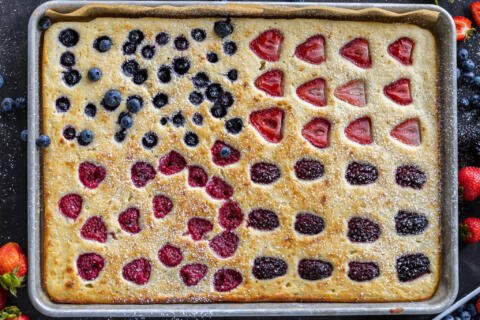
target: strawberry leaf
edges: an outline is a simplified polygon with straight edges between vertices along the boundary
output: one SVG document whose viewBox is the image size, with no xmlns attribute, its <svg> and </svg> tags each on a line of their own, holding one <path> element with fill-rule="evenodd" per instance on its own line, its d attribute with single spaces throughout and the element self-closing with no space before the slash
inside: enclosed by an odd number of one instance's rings
<svg viewBox="0 0 480 320">
<path fill-rule="evenodd" d="M 21 313 L 20 309 L 16 306 L 9 306 L 0 311 L 0 320 L 11 319 L 19 317 L 21 314 Z"/>
<path fill-rule="evenodd" d="M 19 268 L 15 268 L 11 273 L 6 273 L 0 276 L 0 286 L 4 289 L 8 291 L 14 296 L 16 297 L 17 289 L 23 287 L 24 277 L 17 277 L 16 274 Z"/>
</svg>

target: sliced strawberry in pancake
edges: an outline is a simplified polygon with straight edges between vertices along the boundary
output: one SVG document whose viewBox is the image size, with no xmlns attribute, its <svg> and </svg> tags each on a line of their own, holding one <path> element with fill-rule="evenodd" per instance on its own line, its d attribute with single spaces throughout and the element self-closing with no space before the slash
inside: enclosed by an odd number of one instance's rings
<svg viewBox="0 0 480 320">
<path fill-rule="evenodd" d="M 412 55 L 415 43 L 411 38 L 403 37 L 398 39 L 389 45 L 387 50 L 389 54 L 401 63 L 405 65 L 412 65 L 413 61 L 412 59 Z"/>
<path fill-rule="evenodd" d="M 396 126 L 391 130 L 390 135 L 401 142 L 408 145 L 416 146 L 420 145 L 421 141 L 421 137 L 419 119 L 415 118 L 411 118 L 404 121 Z"/>
<path fill-rule="evenodd" d="M 407 105 L 412 103 L 413 101 L 410 90 L 410 80 L 406 78 L 402 78 L 384 87 L 384 94 L 393 101 L 398 104 L 403 105 Z"/>
<path fill-rule="evenodd" d="M 252 51 L 260 58 L 271 62 L 278 61 L 280 57 L 281 45 L 284 38 L 282 33 L 277 29 L 272 29 L 264 31 L 258 37 L 251 41 L 249 46 Z"/>
<path fill-rule="evenodd" d="M 325 90 L 326 84 L 324 79 L 320 78 L 316 78 L 303 84 L 296 89 L 296 92 L 299 98 L 316 106 L 325 106 L 326 104 Z"/>
<path fill-rule="evenodd" d="M 304 126 L 302 130 L 302 136 L 314 146 L 318 148 L 325 148 L 329 146 L 329 134 L 331 125 L 329 121 L 323 118 L 318 117 L 313 119 Z"/>
<path fill-rule="evenodd" d="M 369 44 L 367 40 L 363 38 L 356 38 L 344 45 L 340 50 L 340 55 L 353 63 L 357 66 L 363 68 L 370 68 L 372 64 L 369 49 Z"/>
<path fill-rule="evenodd" d="M 277 143 L 281 141 L 283 136 L 282 132 L 283 128 L 284 110 L 274 107 L 272 108 L 255 111 L 251 113 L 249 119 L 251 123 L 254 127 L 268 142 Z"/>
<path fill-rule="evenodd" d="M 269 95 L 276 97 L 280 97 L 284 95 L 283 86 L 283 71 L 276 69 L 270 70 L 260 75 L 255 81 L 255 87 L 262 91 L 263 91 Z"/>
<path fill-rule="evenodd" d="M 322 35 L 318 34 L 309 38 L 304 42 L 300 44 L 296 47 L 295 54 L 296 57 L 302 60 L 312 64 L 320 64 L 325 61 L 325 39 Z"/>
<path fill-rule="evenodd" d="M 355 106 L 362 107 L 366 105 L 365 84 L 363 80 L 352 80 L 336 88 L 334 92 L 334 96 L 339 99 Z"/>
<path fill-rule="evenodd" d="M 373 141 L 371 126 L 371 121 L 369 117 L 363 117 L 353 121 L 347 126 L 345 130 L 345 134 L 349 139 L 362 145 L 371 144 Z"/>
</svg>

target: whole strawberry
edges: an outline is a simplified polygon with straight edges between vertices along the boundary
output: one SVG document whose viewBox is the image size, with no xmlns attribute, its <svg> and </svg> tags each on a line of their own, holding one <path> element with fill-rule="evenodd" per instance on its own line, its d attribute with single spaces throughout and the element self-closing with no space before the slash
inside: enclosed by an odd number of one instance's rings
<svg viewBox="0 0 480 320">
<path fill-rule="evenodd" d="M 476 167 L 463 167 L 459 172 L 458 176 L 459 184 L 462 189 L 463 193 L 463 199 L 466 201 L 472 201 L 476 199 L 476 198 L 480 196 L 480 168 Z"/>
<path fill-rule="evenodd" d="M 480 314 L 480 298 L 478 298 L 475 304 L 476 309 L 478 314 Z"/>
<path fill-rule="evenodd" d="M 6 290 L 10 291 L 11 294 L 16 295 L 16 289 L 22 286 L 23 281 L 25 276 L 27 272 L 27 260 L 20 246 L 17 243 L 11 242 L 0 247 L 0 286 Z"/>
<path fill-rule="evenodd" d="M 470 243 L 476 243 L 480 241 L 480 218 L 473 217 L 469 217 L 464 220 L 462 224 L 460 224 L 460 233 L 461 237 L 465 242 Z"/>
<path fill-rule="evenodd" d="M 9 320 L 29 320 L 29 318 L 21 312 L 19 308 L 15 306 L 10 306 L 6 307 L 2 310 L 0 310 L 0 320 L 8 319 Z"/>
</svg>

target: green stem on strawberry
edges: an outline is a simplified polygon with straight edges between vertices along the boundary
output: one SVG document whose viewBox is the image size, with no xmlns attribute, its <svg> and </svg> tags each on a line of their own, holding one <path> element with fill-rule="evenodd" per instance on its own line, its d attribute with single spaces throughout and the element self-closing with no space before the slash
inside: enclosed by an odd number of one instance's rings
<svg viewBox="0 0 480 320">
<path fill-rule="evenodd" d="M 20 310 L 17 306 L 9 306 L 0 311 L 0 320 L 13 319 L 17 318 L 22 314 Z"/>
<path fill-rule="evenodd" d="M 20 277 L 16 276 L 18 269 L 19 268 L 15 268 L 11 273 L 7 273 L 0 276 L 0 286 L 4 289 L 8 291 L 14 296 L 16 297 L 17 291 L 17 289 L 23 287 L 23 283 L 25 279 L 25 277 Z"/>
</svg>

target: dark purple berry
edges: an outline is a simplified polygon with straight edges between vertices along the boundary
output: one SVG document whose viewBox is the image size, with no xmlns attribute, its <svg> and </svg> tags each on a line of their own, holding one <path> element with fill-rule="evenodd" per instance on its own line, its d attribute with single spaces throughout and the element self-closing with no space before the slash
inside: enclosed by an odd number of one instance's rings
<svg viewBox="0 0 480 320">
<path fill-rule="evenodd" d="M 237 80 L 238 78 L 238 71 L 236 69 L 233 69 L 229 70 L 227 74 L 227 78 L 232 81 L 232 82 Z"/>
<path fill-rule="evenodd" d="M 133 76 L 133 82 L 138 85 L 140 85 L 144 83 L 148 78 L 148 70 L 146 69 L 138 69 Z"/>
<path fill-rule="evenodd" d="M 97 112 L 96 106 L 92 103 L 90 103 L 85 106 L 84 111 L 85 115 L 92 118 L 96 116 L 96 112 Z"/>
<path fill-rule="evenodd" d="M 63 76 L 62 77 L 65 83 L 69 86 L 73 86 L 77 84 L 81 79 L 82 77 L 78 70 L 72 69 L 70 70 L 69 70 L 62 72 Z"/>
<path fill-rule="evenodd" d="M 174 39 L 174 46 L 176 50 L 182 51 L 187 50 L 189 46 L 189 43 L 185 36 L 181 35 Z"/>
<path fill-rule="evenodd" d="M 428 257 L 421 253 L 415 253 L 401 256 L 397 259 L 396 263 L 397 275 L 400 282 L 406 282 L 414 280 L 426 274 L 431 273 L 430 268 L 430 262 Z"/>
<path fill-rule="evenodd" d="M 123 73 L 127 76 L 132 76 L 138 71 L 139 67 L 139 66 L 138 62 L 132 59 L 133 60 L 126 60 L 122 65 L 122 69 Z"/>
<path fill-rule="evenodd" d="M 203 124 L 203 116 L 199 113 L 195 113 L 192 118 L 192 121 L 195 125 L 199 126 Z"/>
<path fill-rule="evenodd" d="M 213 117 L 219 119 L 225 117 L 227 114 L 227 109 L 224 107 L 218 104 L 213 104 L 215 105 L 210 108 L 210 112 Z"/>
<path fill-rule="evenodd" d="M 168 104 L 169 100 L 168 95 L 167 95 L 164 93 L 158 93 L 153 99 L 153 104 L 155 108 L 161 108 Z"/>
<path fill-rule="evenodd" d="M 191 92 L 188 98 L 189 101 L 194 105 L 198 105 L 202 103 L 204 99 L 204 98 L 201 92 L 196 91 L 192 91 L 194 92 Z"/>
<path fill-rule="evenodd" d="M 122 48 L 124 55 L 132 55 L 136 52 L 137 48 L 137 44 L 130 42 L 125 42 Z"/>
<path fill-rule="evenodd" d="M 426 174 L 417 167 L 413 165 L 405 165 L 397 168 L 395 177 L 397 184 L 403 187 L 409 187 L 415 189 L 422 189 L 427 179 Z"/>
<path fill-rule="evenodd" d="M 207 74 L 203 72 L 199 72 L 192 78 L 192 82 L 194 86 L 194 87 L 198 89 L 206 87 L 209 83 L 210 82 L 209 78 Z"/>
<path fill-rule="evenodd" d="M 242 130 L 243 126 L 243 120 L 240 118 L 232 118 L 225 122 L 225 127 L 227 131 L 228 132 L 232 134 L 237 134 Z"/>
<path fill-rule="evenodd" d="M 205 30 L 198 28 L 196 28 L 191 31 L 191 36 L 195 41 L 200 42 L 204 41 L 206 38 L 206 34 Z"/>
<path fill-rule="evenodd" d="M 93 46 L 96 50 L 103 53 L 103 52 L 107 52 L 112 46 L 112 41 L 110 37 L 106 36 L 103 36 L 99 37 L 94 41 Z"/>
<path fill-rule="evenodd" d="M 424 232 L 428 225 L 428 221 L 425 215 L 417 213 L 400 210 L 395 217 L 395 224 L 396 232 L 401 235 L 416 235 L 420 234 Z"/>
<path fill-rule="evenodd" d="M 325 226 L 323 218 L 322 218 L 317 215 L 305 212 L 301 212 L 296 215 L 294 227 L 297 232 L 304 235 L 316 235 L 320 233 L 324 230 Z"/>
<path fill-rule="evenodd" d="M 356 217 L 352 217 L 348 222 L 348 231 L 347 235 L 351 242 L 361 242 L 363 243 L 368 242 L 374 242 L 379 239 L 380 233 L 380 229 L 379 225 L 371 220 L 364 218 Z"/>
<path fill-rule="evenodd" d="M 234 102 L 234 100 L 233 96 L 230 92 L 226 91 L 225 91 L 220 94 L 220 96 L 216 99 L 215 103 L 216 103 L 226 108 L 228 108 L 232 106 Z"/>
<path fill-rule="evenodd" d="M 114 137 L 115 141 L 119 143 L 125 140 L 126 136 L 126 131 L 125 129 L 121 129 L 115 133 Z"/>
<path fill-rule="evenodd" d="M 368 163 L 351 162 L 348 166 L 346 172 L 345 177 L 348 182 L 353 185 L 363 185 L 370 184 L 376 181 L 378 177 L 378 171 L 375 166 Z"/>
<path fill-rule="evenodd" d="M 222 94 L 223 93 L 223 89 L 221 85 L 218 83 L 213 83 L 209 85 L 208 86 L 205 93 L 208 100 L 213 102 L 217 100 Z M 225 107 L 227 106 L 222 106 Z"/>
<path fill-rule="evenodd" d="M 186 145 L 190 147 L 195 147 L 197 144 L 198 146 L 199 140 L 198 135 L 192 132 L 187 132 L 184 137 L 184 141 Z"/>
<path fill-rule="evenodd" d="M 298 179 L 305 180 L 314 180 L 318 179 L 323 176 L 324 172 L 324 167 L 322 163 L 316 160 L 303 158 L 299 160 L 295 163 L 294 168 L 295 174 Z"/>
<path fill-rule="evenodd" d="M 234 28 L 229 18 L 227 18 L 229 19 L 216 21 L 214 24 L 214 30 L 215 34 L 221 38 L 227 37 L 228 36 L 233 33 Z"/>
<path fill-rule="evenodd" d="M 181 111 L 179 111 L 173 115 L 172 118 L 172 123 L 173 123 L 175 127 L 179 127 L 184 125 L 185 119 Z"/>
<path fill-rule="evenodd" d="M 225 54 L 230 55 L 231 55 L 235 54 L 237 50 L 237 46 L 235 42 L 231 41 L 226 41 L 223 45 L 223 49 Z"/>
<path fill-rule="evenodd" d="M 298 272 L 299 276 L 303 279 L 312 281 L 319 280 L 327 278 L 331 276 L 333 272 L 333 267 L 331 263 L 326 261 L 314 259 L 301 259 L 298 264 Z"/>
<path fill-rule="evenodd" d="M 190 64 L 189 60 L 185 57 L 179 57 L 173 59 L 173 69 L 178 75 L 182 75 L 186 74 L 189 70 L 190 68 Z"/>
<path fill-rule="evenodd" d="M 67 112 L 70 108 L 71 107 L 70 100 L 66 97 L 63 96 L 56 99 L 55 103 L 56 107 L 56 110 L 59 112 Z"/>
<path fill-rule="evenodd" d="M 65 46 L 67 47 L 71 47 L 75 46 L 78 42 L 79 40 L 79 36 L 78 32 L 70 28 L 61 31 L 58 38 L 61 43 Z"/>
<path fill-rule="evenodd" d="M 209 63 L 214 63 L 218 62 L 219 58 L 218 60 L 218 55 L 216 53 L 212 52 L 208 52 L 206 56 L 207 57 L 207 61 L 211 62 Z"/>
<path fill-rule="evenodd" d="M 165 32 L 160 32 L 156 37 L 156 43 L 161 46 L 167 44 L 170 38 L 169 34 Z"/>
<path fill-rule="evenodd" d="M 75 55 L 71 52 L 67 51 L 63 53 L 62 54 L 60 58 L 60 63 L 65 67 L 71 67 L 75 65 Z"/>
<path fill-rule="evenodd" d="M 287 273 L 288 266 L 286 262 L 282 259 L 273 257 L 257 257 L 254 261 L 252 269 L 252 273 L 254 277 L 260 280 L 266 280 L 275 278 L 283 276 Z"/>
<path fill-rule="evenodd" d="M 138 44 L 143 41 L 144 37 L 144 36 L 143 32 L 137 29 L 135 30 L 130 31 L 128 36 L 128 40 L 133 43 Z"/>
<path fill-rule="evenodd" d="M 75 128 L 69 125 L 67 125 L 63 130 L 63 135 L 65 139 L 70 140 L 74 139 L 76 136 L 76 132 Z"/>
<path fill-rule="evenodd" d="M 363 282 L 372 280 L 380 275 L 380 270 L 377 264 L 373 262 L 361 262 L 353 261 L 348 264 L 349 268 L 348 272 L 348 276 L 351 280 L 359 282 Z"/>
<path fill-rule="evenodd" d="M 273 230 L 278 227 L 279 227 L 280 223 L 278 217 L 276 213 L 270 210 L 266 209 L 259 208 L 253 210 L 249 213 L 248 218 L 247 226 L 258 230 L 265 231 L 269 231 Z"/>
<path fill-rule="evenodd" d="M 157 73 L 158 79 L 163 83 L 167 83 L 171 81 L 171 72 L 170 67 L 162 65 L 164 66 L 160 66 Z"/>
<path fill-rule="evenodd" d="M 52 22 L 50 18 L 46 16 L 42 16 L 39 20 L 37 26 L 40 31 L 44 31 L 48 29 L 51 26 Z"/>
<path fill-rule="evenodd" d="M 154 57 L 155 53 L 155 47 L 150 45 L 145 45 L 141 50 L 142 57 L 146 59 L 151 59 Z"/>
<path fill-rule="evenodd" d="M 250 175 L 251 179 L 254 183 L 263 184 L 270 184 L 276 181 L 280 178 L 281 174 L 280 169 L 276 165 L 269 163 L 264 162 L 260 162 L 252 165 L 250 169 Z"/>
<path fill-rule="evenodd" d="M 148 131 L 150 132 L 145 133 L 142 138 L 142 142 L 143 146 L 147 149 L 150 149 L 156 146 L 158 142 L 158 137 L 156 133 L 152 131 Z"/>
<path fill-rule="evenodd" d="M 162 125 L 166 125 L 168 122 L 168 118 L 166 117 L 162 117 L 160 120 L 160 124 Z"/>
</svg>

